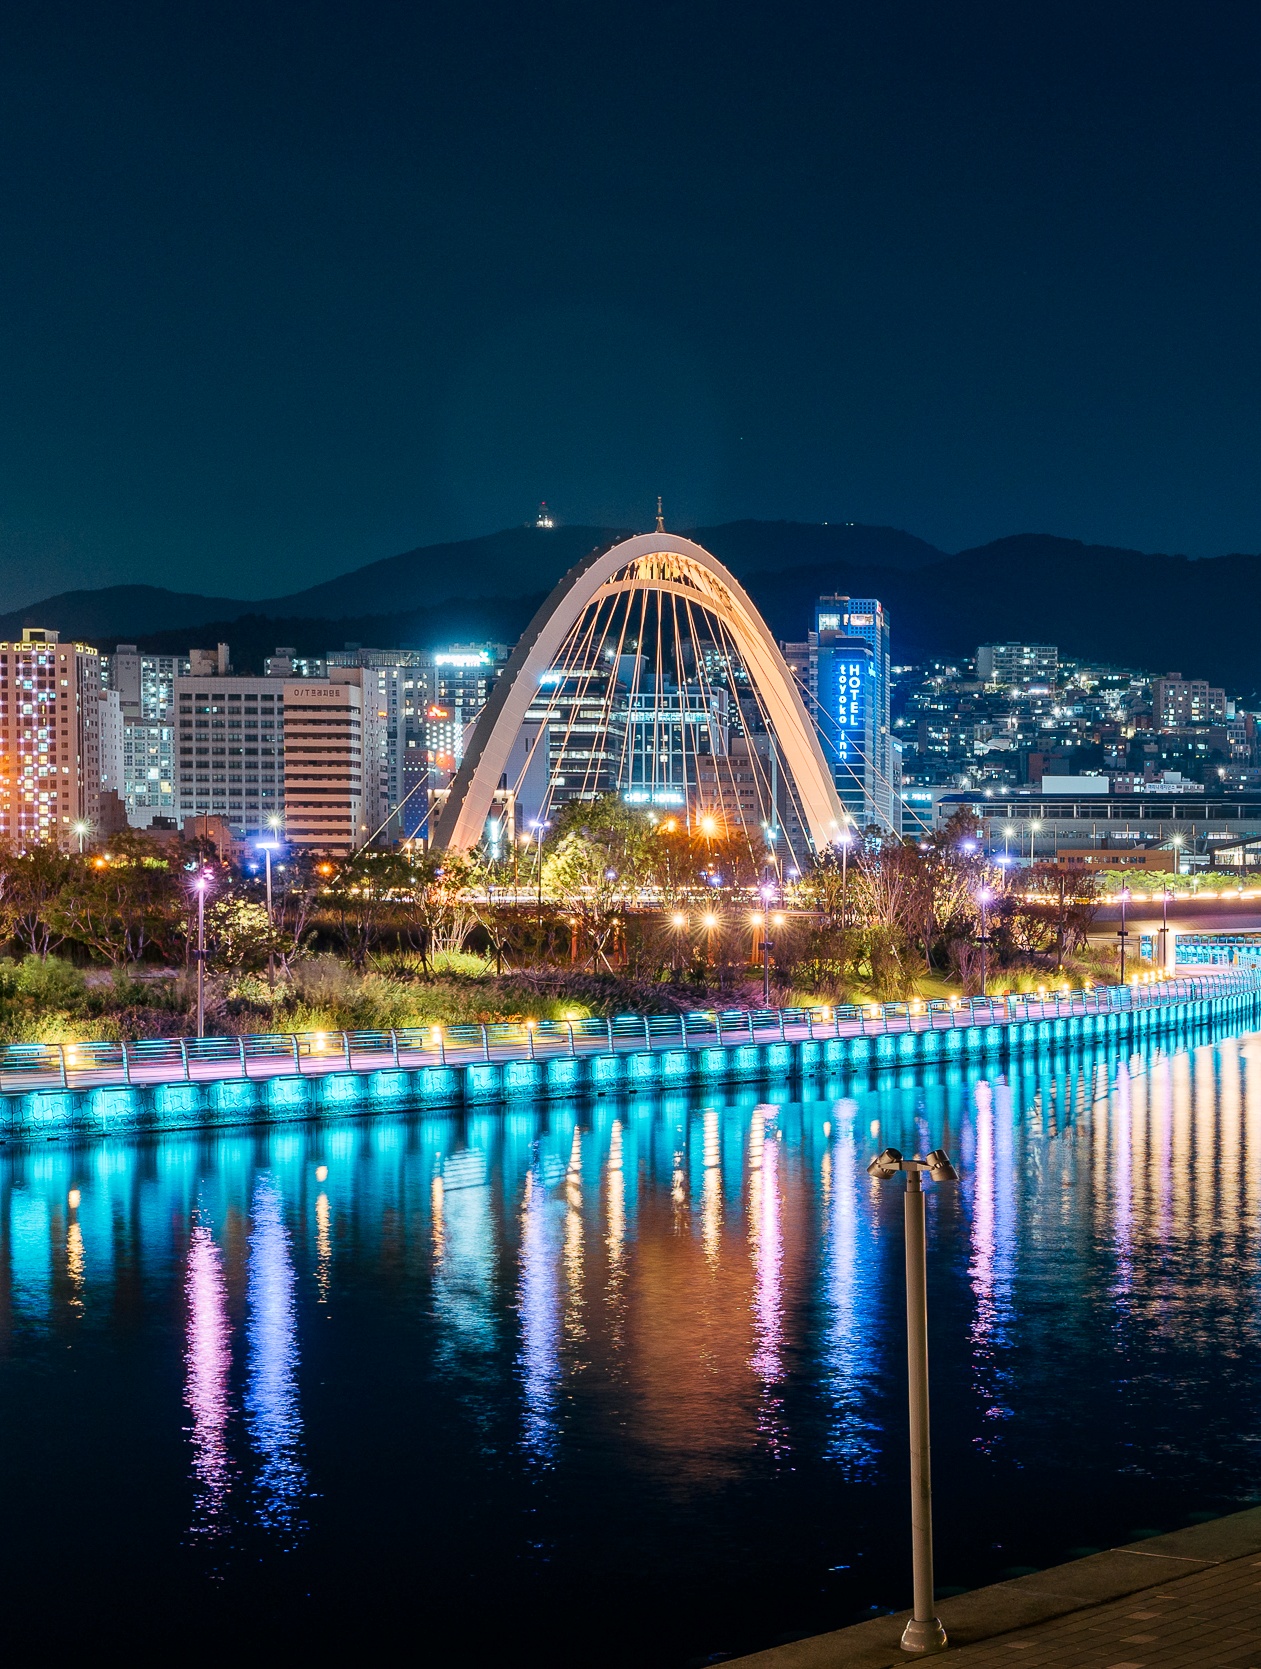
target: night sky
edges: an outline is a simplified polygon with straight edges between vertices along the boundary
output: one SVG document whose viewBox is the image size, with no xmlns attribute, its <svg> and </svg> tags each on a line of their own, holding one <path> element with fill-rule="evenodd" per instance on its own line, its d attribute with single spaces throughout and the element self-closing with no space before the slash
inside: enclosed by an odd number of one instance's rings
<svg viewBox="0 0 1261 1669">
<path fill-rule="evenodd" d="M 144 581 L 247 598 L 287 591 L 417 544 L 524 522 L 544 496 L 566 521 L 646 527 L 661 491 L 672 527 L 750 517 L 887 522 L 951 550 L 1028 529 L 1198 556 L 1261 548 L 1261 9 L 1254 4 L 776 4 L 268 4 L 38 4 L 6 11 L 0 69 L 0 603 L 11 607 L 69 586 Z"/>
</svg>

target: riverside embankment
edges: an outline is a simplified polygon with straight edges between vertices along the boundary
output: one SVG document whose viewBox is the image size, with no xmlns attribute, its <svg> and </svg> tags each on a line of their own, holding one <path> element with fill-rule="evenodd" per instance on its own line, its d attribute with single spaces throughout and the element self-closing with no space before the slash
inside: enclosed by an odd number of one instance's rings
<svg viewBox="0 0 1261 1669">
<path fill-rule="evenodd" d="M 404 1107 L 437 1110 L 758 1081 L 767 1078 L 937 1062 L 960 1063 L 1032 1048 L 1144 1037 L 1196 1023 L 1253 1025 L 1261 1012 L 1261 975 L 1227 971 L 1071 992 L 811 1009 L 704 1011 L 681 1014 L 369 1032 L 282 1033 L 233 1038 L 147 1040 L 136 1044 L 9 1045 L 0 1056 L 0 1140 L 280 1121 Z"/>
</svg>

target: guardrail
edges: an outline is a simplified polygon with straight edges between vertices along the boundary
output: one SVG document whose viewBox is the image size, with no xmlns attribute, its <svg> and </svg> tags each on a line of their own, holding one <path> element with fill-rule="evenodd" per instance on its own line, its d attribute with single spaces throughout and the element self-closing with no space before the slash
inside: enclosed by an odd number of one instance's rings
<svg viewBox="0 0 1261 1669">
<path fill-rule="evenodd" d="M 1261 974 L 1227 972 L 1065 992 L 759 1010 L 735 1009 L 570 1020 L 321 1032 L 252 1034 L 235 1037 L 149 1039 L 131 1043 L 9 1044 L 0 1051 L 0 1094 L 53 1084 L 64 1088 L 263 1076 L 375 1070 L 387 1065 L 410 1067 L 551 1056 L 708 1046 L 998 1024 L 1160 1006 L 1261 989 Z"/>
</svg>

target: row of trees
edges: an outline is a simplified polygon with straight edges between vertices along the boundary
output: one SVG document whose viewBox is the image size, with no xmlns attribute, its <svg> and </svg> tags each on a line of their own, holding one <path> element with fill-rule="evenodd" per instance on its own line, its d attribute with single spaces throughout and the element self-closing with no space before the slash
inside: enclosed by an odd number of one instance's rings
<svg viewBox="0 0 1261 1669">
<path fill-rule="evenodd" d="M 0 852 L 0 932 L 36 958 L 73 943 L 111 966 L 186 961 L 196 936 L 198 882 L 205 886 L 207 942 L 212 965 L 226 972 L 274 969 L 283 978 L 312 947 L 335 948 L 360 970 L 381 947 L 413 951 L 423 969 L 437 954 L 475 944 L 500 968 L 567 962 L 650 977 L 749 966 L 755 884 L 769 891 L 767 907 L 788 912 L 774 935 L 780 979 L 823 992 L 862 985 L 892 995 L 908 992 L 929 972 L 976 984 L 984 939 L 990 968 L 1065 961 L 1080 952 L 1094 911 L 1094 877 L 1072 879 L 1050 866 L 1019 871 L 1011 882 L 988 862 L 966 813 L 924 841 L 868 837 L 819 860 L 801 877 L 782 877 L 747 839 L 652 817 L 611 797 L 566 809 L 546 838 L 524 891 L 519 864 L 446 854 L 371 849 L 337 865 L 294 854 L 273 867 L 273 908 L 269 919 L 258 862 L 232 867 L 197 842 L 166 853 L 135 832 L 116 836 L 106 851 L 80 856 L 45 847 Z M 680 933 L 679 922 L 710 925 Z"/>
</svg>

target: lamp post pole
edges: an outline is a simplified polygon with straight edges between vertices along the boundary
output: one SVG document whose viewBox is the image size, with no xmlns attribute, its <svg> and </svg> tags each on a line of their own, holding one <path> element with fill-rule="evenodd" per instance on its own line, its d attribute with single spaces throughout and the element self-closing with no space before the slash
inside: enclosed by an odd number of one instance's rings
<svg viewBox="0 0 1261 1669">
<path fill-rule="evenodd" d="M 1167 885 L 1162 890 L 1162 917 L 1161 940 L 1161 972 L 1164 973 L 1168 967 L 1168 911 L 1169 891 Z"/>
<path fill-rule="evenodd" d="M 197 1038 L 204 1039 L 204 976 L 205 954 L 205 932 L 204 911 L 206 884 L 204 878 L 197 881 L 198 909 L 197 989 Z"/>
<path fill-rule="evenodd" d="M 1121 909 L 1120 926 L 1118 933 L 1120 952 L 1120 983 L 1123 987 L 1125 983 L 1125 966 L 1126 944 L 1128 936 L 1126 921 L 1126 911 L 1130 896 L 1128 889 L 1123 886 L 1119 895 Z"/>
<path fill-rule="evenodd" d="M 869 1175 L 884 1180 L 905 1172 L 904 1219 L 906 1280 L 913 1582 L 913 1610 L 900 1641 L 903 1651 L 925 1653 L 943 1650 L 947 1643 L 946 1631 L 935 1612 L 931 1496 L 925 1214 L 922 1174 L 925 1170 L 938 1182 L 958 1180 L 958 1174 L 944 1150 L 936 1150 L 923 1159 L 904 1159 L 898 1149 L 885 1150 L 867 1166 Z"/>
<path fill-rule="evenodd" d="M 271 852 L 271 844 L 267 842 L 265 849 L 266 903 L 269 930 L 274 929 Z M 268 965 L 269 987 L 274 990 L 275 979 L 274 948 L 269 935 L 269 948 Z"/>
<path fill-rule="evenodd" d="M 989 940 L 987 911 L 990 900 L 989 888 L 982 887 L 977 896 L 981 914 L 981 933 L 978 940 L 981 951 L 981 994 L 984 998 L 987 994 L 987 952 Z"/>
</svg>

